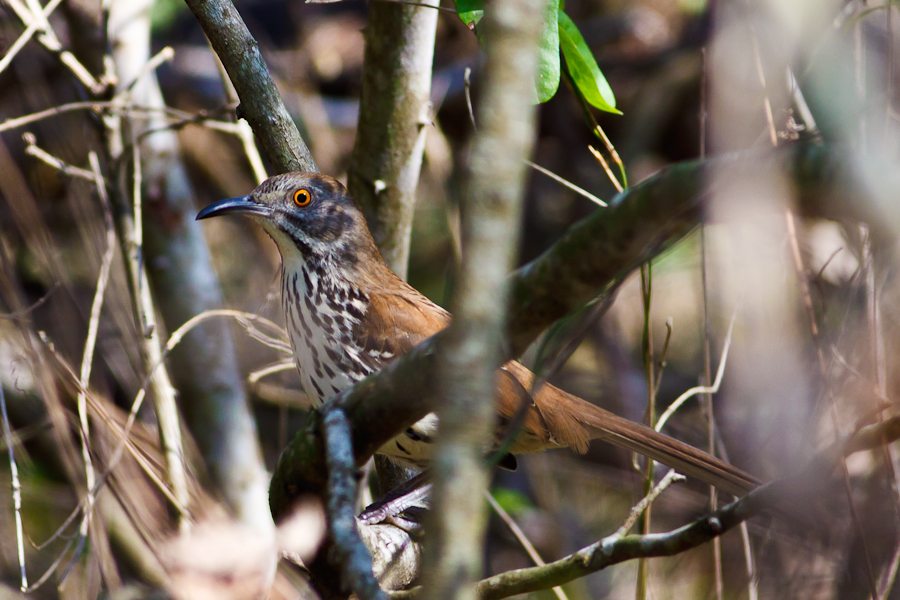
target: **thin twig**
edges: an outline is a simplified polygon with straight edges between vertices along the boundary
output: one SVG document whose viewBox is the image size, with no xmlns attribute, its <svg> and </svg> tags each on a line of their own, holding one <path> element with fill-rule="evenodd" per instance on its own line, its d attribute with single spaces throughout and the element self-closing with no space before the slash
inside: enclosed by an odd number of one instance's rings
<svg viewBox="0 0 900 600">
<path fill-rule="evenodd" d="M 233 132 L 240 140 L 257 184 L 262 183 L 268 176 L 252 129 L 247 121 L 238 118 L 234 124 L 235 128 Z M 229 105 L 238 105 L 240 100 L 224 66 L 218 55 L 213 51 L 216 65 Z"/>
<path fill-rule="evenodd" d="M 763 93 L 763 97 L 764 111 L 766 119 L 770 141 L 773 147 L 778 147 L 778 140 L 777 131 L 770 99 L 768 93 L 766 79 L 761 56 L 757 34 L 752 19 L 752 14 L 748 20 L 751 42 L 758 79 Z M 749 1 L 746 3 L 749 10 Z"/>
<path fill-rule="evenodd" d="M 710 327 L 708 292 L 706 229 L 705 223 L 700 223 L 700 258 L 703 328 L 704 375 L 703 384 L 708 385 L 712 380 L 711 370 Z M 699 128 L 699 160 L 706 160 L 706 147 L 708 112 L 708 88 L 709 64 L 707 48 L 704 46 L 701 50 L 701 66 Z M 713 543 L 714 580 L 717 600 L 722 600 L 724 591 L 721 547 L 720 538 L 716 538 Z M 705 397 L 708 420 L 708 452 L 715 457 L 716 428 L 712 394 L 708 392 Z M 714 511 L 718 509 L 718 493 L 715 486 L 710 486 L 710 509 Z"/>
<path fill-rule="evenodd" d="M 273 374 L 279 372 L 292 370 L 296 368 L 295 362 L 291 359 L 287 360 L 283 360 L 266 366 L 251 372 L 247 378 L 248 383 L 253 384 L 257 383 L 262 378 Z"/>
<path fill-rule="evenodd" d="M 485 600 L 492 600 L 543 589 L 562 584 L 606 568 L 612 565 L 639 558 L 675 555 L 699 546 L 739 525 L 770 507 L 777 506 L 786 486 L 792 489 L 796 486 L 794 478 L 787 478 L 761 486 L 744 497 L 725 506 L 705 517 L 675 530 L 664 533 L 622 536 L 613 534 L 573 554 L 541 567 L 534 567 L 505 572 L 483 580 L 477 586 L 478 595 Z M 827 471 L 839 456 L 883 445 L 900 437 L 900 416 L 879 424 L 870 426 L 821 453 L 803 472 L 819 473 Z M 396 599 L 415 597 L 421 590 L 416 588 L 408 592 L 391 595 Z"/>
<path fill-rule="evenodd" d="M 609 205 L 604 201 L 580 187 L 568 181 L 545 168 L 530 161 L 531 160 L 525 160 L 526 164 L 543 174 L 553 179 L 559 183 L 572 190 L 602 207 L 606 207 Z"/>
<path fill-rule="evenodd" d="M 101 112 L 106 111 L 113 114 L 127 114 L 131 119 L 139 115 L 146 115 L 149 119 L 161 114 L 169 118 L 178 119 L 178 123 L 202 124 L 231 133 L 236 133 L 236 124 L 227 122 L 215 121 L 211 115 L 229 107 L 225 107 L 212 111 L 200 111 L 194 114 L 168 107 L 152 107 L 140 105 L 123 104 L 119 99 L 115 101 L 75 102 L 61 105 L 19 117 L 10 118 L 0 122 L 0 132 L 18 128 L 55 116 L 75 111 L 90 110 Z"/>
<path fill-rule="evenodd" d="M 642 348 L 647 390 L 647 406 L 645 414 L 645 424 L 649 427 L 654 428 L 656 417 L 656 389 L 655 380 L 656 376 L 653 355 L 652 323 L 651 318 L 652 284 L 652 263 L 648 261 L 640 268 L 641 294 L 643 309 Z M 646 558 L 639 559 L 636 587 L 636 600 L 644 600 L 647 596 L 649 581 L 649 564 Z M 652 490 L 654 477 L 654 460 L 646 459 L 643 467 L 644 495 L 649 496 Z M 642 512 L 641 527 L 641 533 L 645 535 L 650 534 L 651 522 L 651 507 L 649 503 Z"/>
<path fill-rule="evenodd" d="M 58 280 L 44 295 L 28 307 L 5 314 L 0 314 L 0 319 L 10 319 L 8 320 L 18 319 L 25 316 L 31 312 L 42 306 L 59 287 L 61 285 Z"/>
<path fill-rule="evenodd" d="M 455 9 L 428 4 L 420 2 L 416 2 L 412 0 L 377 0 L 377 1 L 398 3 L 410 5 L 424 8 L 428 8 L 456 15 L 458 11 Z"/>
<path fill-rule="evenodd" d="M 18 53 L 33 36 L 38 31 L 42 29 L 41 23 L 36 19 L 30 23 L 19 37 L 9 48 L 7 52 L 0 61 L 0 74 L 11 64 L 13 59 Z M 55 9 L 59 6 L 62 0 L 51 0 L 42 11 L 45 18 L 50 16 Z"/>
<path fill-rule="evenodd" d="M 701 394 L 713 394 L 718 392 L 723 377 L 732 338 L 733 331 L 737 315 L 737 310 L 735 310 L 730 323 L 723 348 L 722 354 L 717 372 L 715 381 L 712 386 L 697 386 L 688 390 L 679 396 L 664 412 L 655 424 L 655 429 L 660 432 L 669 419 L 687 400 L 696 395 Z"/>
<path fill-rule="evenodd" d="M 490 505 L 507 526 L 525 550 L 534 563 L 540 567 L 546 564 L 536 550 L 533 545 L 518 525 L 500 504 L 498 503 L 489 490 L 485 490 L 484 493 Z M 552 589 L 559 600 L 567 600 L 567 597 L 562 587 L 556 586 Z"/>
<path fill-rule="evenodd" d="M 576 185 L 547 169 L 527 159 L 524 162 L 530 167 L 547 176 L 561 184 L 602 207 L 607 207 L 608 203 L 580 187 Z M 470 119 L 473 129 L 477 130 L 473 109 L 471 94 L 471 68 L 466 67 L 464 74 L 465 90 L 465 95 Z"/>
<path fill-rule="evenodd" d="M 472 70 L 470 67 L 466 67 L 464 71 L 465 96 L 468 112 L 473 129 L 477 130 L 477 126 L 475 120 L 472 100 L 471 95 L 471 78 Z"/>
<path fill-rule="evenodd" d="M 672 484 L 678 482 L 685 481 L 686 477 L 677 473 L 674 469 L 670 469 L 666 475 L 654 486 L 650 493 L 646 496 L 632 508 L 627 519 L 614 535 L 623 536 L 627 535 L 637 521 L 651 503 L 667 488 Z"/>
<path fill-rule="evenodd" d="M 44 13 L 44 10 L 36 0 L 27 0 L 28 8 L 18 0 L 5 0 L 26 26 L 34 25 L 43 32 L 36 39 L 52 53 L 57 55 L 62 63 L 67 66 L 78 79 L 95 95 L 101 95 L 106 89 L 109 82 L 96 80 L 71 52 L 64 50 L 61 44 Z"/>
<path fill-rule="evenodd" d="M 115 248 L 116 236 L 111 214 L 111 210 L 97 155 L 93 150 L 89 154 L 89 160 L 103 211 L 106 234 L 106 246 L 103 255 L 90 315 L 79 379 L 81 390 L 87 390 L 89 383 L 94 351 L 102 306 Z M 85 505 L 84 516 L 79 534 L 87 536 L 93 512 L 94 500 L 92 491 L 95 486 L 96 474 L 91 457 L 86 395 L 85 391 L 80 391 L 77 398 L 77 410 L 79 418 L 81 439 L 87 489 L 87 500 Z"/>
<path fill-rule="evenodd" d="M 50 577 L 56 570 L 64 558 L 75 541 L 85 539 L 79 536 L 72 536 L 67 542 L 57 557 L 40 578 L 24 590 L 25 593 L 30 593 L 41 587 Z"/>
<path fill-rule="evenodd" d="M 597 150 L 593 146 L 589 145 L 588 148 L 601 165 L 610 180 L 617 191 L 621 193 L 625 189 L 614 175 L 606 158 Z"/>
<path fill-rule="evenodd" d="M 279 330 L 274 323 L 254 314 L 222 309 L 223 310 L 207 311 L 195 316 L 180 327 L 170 336 L 160 361 L 150 369 L 133 401 L 124 426 L 119 434 L 119 442 L 111 454 L 104 471 L 97 479 L 94 490 L 89 491 L 95 496 L 109 475 L 118 464 L 125 449 L 137 453 L 129 441 L 130 435 L 154 373 L 168 355 L 192 329 L 210 318 L 228 317 L 234 318 L 250 332 L 254 328 L 252 323 L 258 322 Z M 39 332 L 40 339 L 68 372 L 76 386 L 81 386 L 78 378 L 65 361 L 56 351 L 52 343 L 43 332 Z M 81 501 L 78 506 L 52 537 L 38 548 L 39 549 L 60 535 L 82 509 Z M 182 507 L 163 485 L 161 490 L 173 501 L 173 505 L 187 517 L 186 507 Z M 92 395 L 85 389 L 89 402 Z"/>
<path fill-rule="evenodd" d="M 121 426 L 107 414 L 101 402 L 96 399 L 89 389 L 82 386 L 75 372 L 65 359 L 55 348 L 52 342 L 42 333 L 41 339 L 46 345 L 50 352 L 65 372 L 79 394 L 84 394 L 91 407 L 113 433 Z M 152 481 L 173 505 L 180 515 L 186 518 L 190 518 L 186 507 L 181 504 L 173 494 L 166 483 L 157 476 L 155 470 L 132 442 L 123 436 L 121 439 L 129 453 Z M 34 546 L 39 550 L 59 537 L 74 517 L 84 509 L 87 499 L 87 494 L 67 519 L 50 538 L 40 545 Z M 112 470 L 112 466 L 108 466 L 95 483 L 91 497 L 96 498 L 102 486 Z"/>
<path fill-rule="evenodd" d="M 153 375 L 171 351 L 178 345 L 185 335 L 198 325 L 211 318 L 228 317 L 237 319 L 249 332 L 253 329 L 252 322 L 259 322 L 277 328 L 274 323 L 251 313 L 246 313 L 239 311 L 222 309 L 206 311 L 193 317 L 172 333 L 160 357 L 159 361 L 149 369 L 141 388 L 134 399 L 125 425 L 122 432 L 120 442 L 112 454 L 103 477 L 104 479 L 118 463 L 145 396 Z"/>
<path fill-rule="evenodd" d="M 174 49 L 170 46 L 166 46 L 142 66 L 140 71 L 134 79 L 122 89 L 119 95 L 129 95 L 130 93 L 143 77 L 157 69 L 164 63 L 174 59 Z"/>
<path fill-rule="evenodd" d="M 668 317 L 665 322 L 666 334 L 659 358 L 656 365 L 657 373 L 656 383 L 654 393 L 654 397 L 658 396 L 659 392 L 661 388 L 662 378 L 667 362 L 666 360 L 670 342 L 673 334 L 673 321 L 672 317 Z"/>
<path fill-rule="evenodd" d="M 26 145 L 25 152 L 52 167 L 71 177 L 75 177 L 81 179 L 94 183 L 97 181 L 95 175 L 92 171 L 73 166 L 50 154 L 36 145 L 36 137 L 30 132 L 22 135 Z"/>
<path fill-rule="evenodd" d="M 157 415 L 160 444 L 163 453 L 168 482 L 180 506 L 187 506 L 189 499 L 187 487 L 180 422 L 175 397 L 175 390 L 165 366 L 160 367 L 163 362 L 159 329 L 156 323 L 156 311 L 150 289 L 146 266 L 143 261 L 142 232 L 139 228 L 141 194 L 139 186 L 133 192 L 135 205 L 128 205 L 125 191 L 120 192 L 115 214 L 121 236 L 120 243 L 129 287 L 133 312 L 137 321 L 142 361 L 153 391 L 154 408 Z M 120 119 L 109 119 L 106 130 L 110 152 L 116 161 L 123 156 Z M 141 179 L 141 165 L 135 144 L 135 181 L 138 185 Z M 183 528 L 188 526 L 187 520 L 179 518 L 179 526 Z"/>
<path fill-rule="evenodd" d="M 7 411 L 5 397 L 2 384 L 0 384 L 0 416 L 2 420 L 4 439 L 7 446 L 10 467 L 16 529 L 17 553 L 20 572 L 20 588 L 24 593 L 28 588 L 24 550 L 24 533 L 22 517 L 22 495 L 14 449 L 14 444 Z"/>
<path fill-rule="evenodd" d="M 629 186 L 624 164 L 617 152 L 614 146 L 601 126 L 595 122 L 594 133 L 602 140 L 614 163 L 618 166 L 622 180 L 622 187 L 626 188 Z"/>
</svg>

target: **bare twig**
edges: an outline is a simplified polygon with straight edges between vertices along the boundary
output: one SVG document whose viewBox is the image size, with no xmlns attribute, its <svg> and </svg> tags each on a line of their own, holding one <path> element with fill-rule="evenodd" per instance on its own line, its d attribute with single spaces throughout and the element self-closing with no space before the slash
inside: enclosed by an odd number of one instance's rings
<svg viewBox="0 0 900 600">
<path fill-rule="evenodd" d="M 247 378 L 248 383 L 253 384 L 257 383 L 262 378 L 278 372 L 289 371 L 297 368 L 292 358 L 273 363 L 250 373 Z"/>
<path fill-rule="evenodd" d="M 84 390 L 88 389 L 96 339 L 106 286 L 108 282 L 116 240 L 115 228 L 113 224 L 111 210 L 97 155 L 92 150 L 88 155 L 102 207 L 106 232 L 106 243 L 91 310 L 79 379 L 80 387 Z M 90 437 L 85 392 L 80 390 L 77 400 L 77 409 L 79 417 L 82 450 L 88 493 L 80 535 L 87 535 L 93 511 L 94 500 L 92 493 L 95 483 L 95 472 L 90 453 Z"/>
<path fill-rule="evenodd" d="M 9 313 L 0 314 L 0 319 L 7 319 L 12 320 L 21 318 L 27 315 L 44 304 L 59 287 L 61 283 L 57 281 L 43 296 L 29 306 Z"/>
<path fill-rule="evenodd" d="M 47 50 L 57 55 L 62 63 L 67 66 L 78 79 L 95 95 L 101 95 L 106 89 L 109 82 L 96 80 L 71 52 L 64 50 L 58 38 L 50 25 L 46 15 L 37 0 L 27 0 L 28 8 L 18 0 L 5 0 L 26 26 L 34 26 L 42 32 L 37 39 Z"/>
<path fill-rule="evenodd" d="M 133 119 L 138 117 L 151 118 L 161 115 L 176 120 L 169 128 L 192 124 L 203 125 L 232 134 L 237 134 L 237 124 L 214 120 L 213 116 L 223 109 L 190 113 L 167 107 L 153 107 L 141 105 L 124 103 L 119 99 L 114 101 L 76 102 L 61 105 L 19 117 L 6 119 L 0 123 L 0 132 L 16 129 L 48 118 L 75 111 L 90 110 L 109 114 L 126 115 Z"/>
<path fill-rule="evenodd" d="M 259 151 L 253 131 L 248 122 L 242 119 L 237 119 L 234 132 L 240 140 L 257 184 L 262 183 L 268 176 Z M 218 72 L 229 103 L 238 106 L 239 98 L 220 58 L 213 52 Z"/>
<path fill-rule="evenodd" d="M 616 535 L 621 536 L 627 535 L 638 519 L 656 498 L 672 484 L 678 482 L 686 480 L 686 477 L 677 473 L 674 469 L 670 469 L 666 475 L 656 484 L 648 495 L 647 495 L 631 509 L 628 517 L 621 527 L 617 530 Z"/>
<path fill-rule="evenodd" d="M 17 554 L 20 573 L 20 588 L 24 593 L 28 588 L 24 550 L 24 534 L 22 518 L 22 495 L 14 449 L 15 447 L 7 412 L 5 397 L 2 384 L 0 384 L 0 416 L 2 420 L 3 432 L 9 459 L 16 529 Z"/>
<path fill-rule="evenodd" d="M 594 121 L 594 133 L 602 140 L 614 163 L 618 166 L 620 174 L 622 178 L 622 188 L 628 188 L 628 182 L 624 164 L 614 146 L 601 126 Z"/>
<path fill-rule="evenodd" d="M 588 148 L 601 165 L 611 182 L 618 192 L 622 192 L 624 188 L 613 173 L 606 158 L 597 150 L 592 146 L 589 145 Z"/>
<path fill-rule="evenodd" d="M 641 296 L 643 311 L 642 344 L 642 350 L 645 373 L 647 393 L 647 407 L 645 413 L 644 421 L 647 426 L 653 428 L 656 421 L 656 372 L 653 358 L 654 354 L 653 345 L 651 312 L 652 290 L 652 262 L 648 261 L 640 267 Z M 649 581 L 649 562 L 643 558 L 638 563 L 638 570 L 636 578 L 636 600 L 644 600 L 647 596 Z M 652 490 L 654 475 L 654 461 L 646 458 L 642 472 L 643 479 L 644 495 L 649 497 Z M 642 512 L 641 519 L 641 533 L 649 534 L 651 526 L 651 507 L 649 503 Z M 637 454 L 633 459 L 637 462 Z"/>
<path fill-rule="evenodd" d="M 18 53 L 33 36 L 36 32 L 42 29 L 42 23 L 35 18 L 26 28 L 16 41 L 10 46 L 6 53 L 0 61 L 0 72 L 4 71 L 9 65 Z M 55 9 L 59 6 L 61 0 L 52 0 L 43 8 L 42 13 L 45 18 L 50 16 Z"/>
<path fill-rule="evenodd" d="M 669 419 L 687 400 L 696 395 L 701 394 L 710 394 L 717 393 L 722 381 L 732 338 L 733 331 L 737 315 L 737 309 L 732 317 L 726 337 L 720 361 L 715 380 L 712 386 L 697 386 L 688 390 L 679 396 L 664 412 L 659 418 L 655 425 L 656 431 L 661 431 L 664 426 Z"/>
<path fill-rule="evenodd" d="M 605 201 L 547 169 L 527 159 L 524 162 L 530 167 L 539 172 L 545 175 L 602 207 L 607 207 L 608 205 Z M 470 119 L 473 129 L 477 130 L 472 104 L 471 93 L 471 68 L 467 67 L 464 74 L 465 90 L 465 95 Z M 619 182 L 615 182 L 617 186 Z M 619 192 L 621 190 L 619 185 Z"/>
<path fill-rule="evenodd" d="M 539 165 L 529 160 L 525 160 L 526 164 L 532 168 L 545 175 L 593 202 L 602 207 L 606 207 L 609 205 L 604 201 L 580 187 L 572 183 Z"/>
<path fill-rule="evenodd" d="M 118 95 L 123 96 L 127 96 L 141 80 L 145 76 L 155 70 L 164 63 L 174 59 L 174 50 L 171 46 L 166 46 L 142 66 L 139 72 L 130 83 L 128 83 Z"/>
<path fill-rule="evenodd" d="M 36 145 L 36 139 L 34 135 L 30 133 L 26 133 L 22 135 L 26 145 L 25 152 L 52 167 L 71 177 L 75 177 L 81 179 L 94 183 L 97 181 L 95 174 L 91 171 L 70 165 L 58 158 L 50 154 Z"/>
<path fill-rule="evenodd" d="M 515 521 L 497 501 L 489 491 L 485 489 L 485 495 L 490 505 L 507 526 L 525 550 L 536 565 L 541 566 L 546 564 L 540 556 L 530 541 Z M 559 600 L 567 600 L 567 597 L 562 587 L 556 586 L 552 589 Z"/>
<path fill-rule="evenodd" d="M 41 338 L 53 356 L 69 378 L 79 395 L 83 394 L 91 407 L 112 432 L 117 432 L 121 427 L 107 413 L 102 405 L 87 388 L 82 385 L 77 374 L 65 359 L 56 349 L 53 343 L 41 332 Z M 188 518 L 187 507 L 182 505 L 175 497 L 166 483 L 159 479 L 149 462 L 141 454 L 137 448 L 124 434 L 121 438 L 122 443 L 150 479 L 157 485 L 159 489 L 171 502 L 180 515 Z M 94 485 L 80 502 L 67 519 L 50 538 L 38 547 L 39 550 L 60 536 L 71 520 L 84 509 L 88 500 L 96 498 L 107 477 L 118 462 L 117 457 L 115 461 L 110 461 L 105 471 L 97 478 Z"/>
<path fill-rule="evenodd" d="M 155 319 L 155 312 L 143 259 L 143 243 L 142 172 L 140 145 L 135 142 L 136 134 L 132 128 L 134 174 L 133 181 L 133 191 L 131 239 L 123 241 L 130 251 L 122 253 L 127 256 L 126 263 L 130 272 L 141 275 L 133 280 L 136 288 L 132 290 L 138 304 L 142 335 L 141 339 L 145 358 L 145 366 L 157 364 L 163 360 Z M 167 477 L 178 505 L 186 508 L 190 501 L 184 459 L 180 420 L 175 399 L 175 391 L 165 367 L 154 371 L 151 381 L 154 390 L 155 408 L 159 427 L 160 443 L 165 459 Z M 179 525 L 183 532 L 189 526 L 189 520 L 180 517 Z M 122 211 L 121 219 L 128 219 L 127 215 Z M 128 232 L 129 227 L 122 230 Z"/>
<path fill-rule="evenodd" d="M 764 93 L 764 110 L 767 123 L 769 136 L 772 146 L 777 146 L 778 142 L 777 131 L 770 99 L 768 95 L 766 81 L 759 50 L 758 41 L 755 33 L 751 24 L 751 40 L 754 53 L 755 63 L 760 84 Z"/>
<path fill-rule="evenodd" d="M 390 2 L 404 4 L 417 7 L 425 8 L 429 8 L 455 15 L 457 12 L 455 9 L 444 7 L 434 4 L 422 2 L 417 2 L 410 0 L 376 0 L 382 2 Z"/>
<path fill-rule="evenodd" d="M 234 318 L 249 331 L 254 329 L 253 322 L 259 322 L 277 329 L 275 324 L 251 313 L 223 309 L 199 314 L 184 324 L 171 335 L 159 362 L 150 369 L 132 404 L 124 425 L 119 432 L 112 421 L 104 419 L 119 436 L 119 442 L 110 455 L 103 472 L 97 479 L 93 490 L 88 491 L 95 497 L 108 476 L 118 464 L 126 448 L 142 466 L 146 466 L 134 447 L 128 439 L 146 395 L 147 388 L 150 386 L 154 372 L 168 355 L 181 341 L 187 333 L 208 319 L 223 317 Z M 66 369 L 79 392 L 83 391 L 88 401 L 93 402 L 89 390 L 81 388 L 78 377 L 64 359 L 59 355 L 46 335 L 40 332 L 40 338 L 62 366 Z M 185 518 L 190 519 L 186 507 L 181 505 L 164 484 L 158 480 L 148 467 L 145 471 L 157 484 L 173 505 Z M 50 539 L 42 544 L 38 549 L 60 536 L 63 530 L 70 524 L 83 508 L 85 499 L 83 498 L 76 509 Z M 92 404 L 103 417 L 104 413 L 99 404 Z M 43 582 L 39 580 L 31 589 Z"/>
</svg>

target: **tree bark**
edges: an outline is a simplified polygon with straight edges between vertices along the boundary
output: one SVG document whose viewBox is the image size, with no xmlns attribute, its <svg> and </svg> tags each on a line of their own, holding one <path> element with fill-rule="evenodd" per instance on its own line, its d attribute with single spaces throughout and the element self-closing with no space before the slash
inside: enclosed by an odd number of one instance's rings
<svg viewBox="0 0 900 600">
<path fill-rule="evenodd" d="M 430 100 L 433 56 L 438 9 L 391 2 L 372 2 L 364 35 L 366 43 L 357 135 L 348 173 L 348 188 L 364 212 L 375 241 L 388 265 L 402 278 L 406 279 L 411 228 L 426 133 L 430 120 Z M 438 0 L 426 0 L 425 5 L 438 6 Z"/>
<path fill-rule="evenodd" d="M 432 465 L 434 477 L 425 548 L 424 585 L 430 599 L 476 599 L 475 581 L 481 576 L 486 508 L 482 492 L 488 485 L 488 466 L 483 457 L 495 423 L 494 397 L 496 370 L 502 364 L 501 338 L 505 322 L 508 273 L 513 266 L 519 238 L 519 225 L 525 178 L 525 161 L 531 153 L 535 137 L 536 106 L 527 99 L 533 97 L 537 67 L 537 47 L 547 0 L 496 0 L 488 5 L 483 23 L 486 63 L 483 72 L 483 95 L 477 111 L 479 127 L 466 167 L 461 211 L 463 251 L 461 270 L 452 303 L 454 318 L 439 352 L 440 427 Z"/>
</svg>

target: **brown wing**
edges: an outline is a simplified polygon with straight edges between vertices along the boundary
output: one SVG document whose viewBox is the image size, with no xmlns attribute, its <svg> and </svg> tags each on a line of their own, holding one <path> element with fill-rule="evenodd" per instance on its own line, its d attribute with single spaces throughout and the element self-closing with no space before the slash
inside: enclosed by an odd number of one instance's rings
<svg viewBox="0 0 900 600">
<path fill-rule="evenodd" d="M 353 333 L 355 341 L 362 350 L 361 356 L 373 369 L 379 369 L 398 356 L 404 354 L 420 343 L 446 327 L 451 322 L 449 313 L 397 278 L 396 287 L 388 293 L 369 293 L 369 305 L 362 319 L 354 328 Z"/>
</svg>

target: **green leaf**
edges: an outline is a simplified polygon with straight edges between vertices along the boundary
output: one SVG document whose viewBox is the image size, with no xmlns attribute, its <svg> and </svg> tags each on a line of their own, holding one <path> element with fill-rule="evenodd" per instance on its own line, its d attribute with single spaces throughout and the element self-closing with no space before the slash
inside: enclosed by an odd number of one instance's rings
<svg viewBox="0 0 900 600">
<path fill-rule="evenodd" d="M 558 16 L 560 46 L 573 79 L 579 90 L 591 105 L 601 110 L 617 114 L 623 114 L 614 107 L 616 103 L 614 95 L 607 81 L 601 72 L 591 52 L 574 23 L 564 12 L 559 11 Z"/>
<path fill-rule="evenodd" d="M 541 104 L 554 96 L 558 88 L 560 79 L 560 28 L 558 23 L 559 7 L 560 0 L 549 0 L 544 21 L 544 25 L 539 42 L 538 68 L 536 77 L 537 99 Z"/>
<path fill-rule="evenodd" d="M 484 0 L 456 0 L 455 3 L 458 16 L 467 27 L 474 30 L 476 26 L 483 16 L 484 12 Z"/>
<path fill-rule="evenodd" d="M 544 102 L 553 97 L 558 89 L 560 78 L 559 34 L 558 16 L 560 0 L 550 0 L 547 7 L 543 28 L 539 43 L 538 71 L 536 77 L 536 94 L 535 101 Z M 484 8 L 485 0 L 456 0 L 455 3 L 458 16 L 466 26 L 473 30 L 481 41 L 480 31 L 476 27 L 484 15 Z"/>
</svg>

